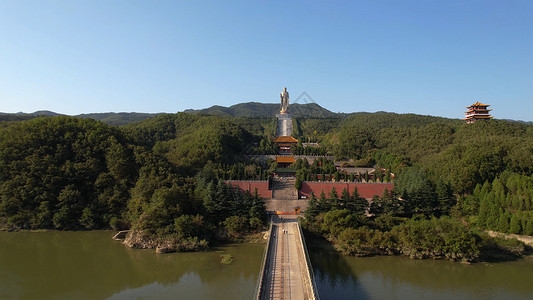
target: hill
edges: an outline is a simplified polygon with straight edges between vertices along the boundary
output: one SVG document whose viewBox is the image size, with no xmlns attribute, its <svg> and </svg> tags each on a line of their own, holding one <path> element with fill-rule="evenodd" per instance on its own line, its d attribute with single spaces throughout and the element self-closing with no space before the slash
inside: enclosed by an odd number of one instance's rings
<svg viewBox="0 0 533 300">
<path fill-rule="evenodd" d="M 116 126 L 120 126 L 137 122 L 142 121 L 156 116 L 160 114 L 156 114 L 151 113 L 121 112 L 117 113 L 111 112 L 107 113 L 94 113 L 82 114 L 75 116 L 81 118 L 87 118 L 97 120 L 110 125 Z"/>
<path fill-rule="evenodd" d="M 157 116 L 158 114 L 151 113 L 121 112 L 117 113 L 111 112 L 106 113 L 92 113 L 76 115 L 74 117 L 97 120 L 109 125 L 120 126 L 137 122 Z M 25 113 L 21 112 L 17 113 L 0 113 L 0 122 L 24 121 L 40 117 L 47 117 L 60 116 L 64 115 L 50 111 L 42 110 L 31 113 Z"/>
<path fill-rule="evenodd" d="M 229 117 L 271 117 L 279 113 L 280 108 L 279 104 L 269 103 L 247 102 L 249 103 L 242 103 L 227 107 L 217 105 L 204 109 L 197 110 L 189 109 L 184 111 L 185 113 L 196 114 L 205 114 Z M 289 111 L 293 116 L 298 117 L 326 118 L 335 117 L 338 115 L 322 107 L 315 103 L 310 103 L 308 104 L 291 104 L 289 107 Z"/>
</svg>

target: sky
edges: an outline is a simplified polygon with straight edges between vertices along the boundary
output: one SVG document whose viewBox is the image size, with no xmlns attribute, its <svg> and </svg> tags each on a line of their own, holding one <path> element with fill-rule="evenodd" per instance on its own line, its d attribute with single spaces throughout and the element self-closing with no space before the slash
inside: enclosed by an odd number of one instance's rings
<svg viewBox="0 0 533 300">
<path fill-rule="evenodd" d="M 71 115 L 96 112 L 174 112 L 217 105 L 228 106 L 244 102 L 279 103 L 279 93 L 287 86 L 292 104 L 304 92 L 298 103 L 314 102 L 334 112 L 384 111 L 464 118 L 465 107 L 477 101 L 491 105 L 494 118 L 533 121 L 533 1 L 378 1 L 108 1 L 47 1 L 1 0 L 0 5 L 0 112 L 30 112 L 48 110 Z"/>
</svg>

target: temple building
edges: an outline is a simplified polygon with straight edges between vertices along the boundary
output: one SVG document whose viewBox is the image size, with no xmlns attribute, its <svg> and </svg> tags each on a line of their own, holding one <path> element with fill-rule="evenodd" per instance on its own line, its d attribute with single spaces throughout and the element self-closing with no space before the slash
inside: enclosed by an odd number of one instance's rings
<svg viewBox="0 0 533 300">
<path fill-rule="evenodd" d="M 276 156 L 276 162 L 278 163 L 278 167 L 281 168 L 290 168 L 293 163 L 295 163 L 295 159 L 294 156 Z"/>
<path fill-rule="evenodd" d="M 469 110 L 465 113 L 466 115 L 464 119 L 468 124 L 473 123 L 478 120 L 488 120 L 492 118 L 492 116 L 488 113 L 493 109 L 487 109 L 490 105 L 483 104 L 478 102 L 477 102 L 466 108 Z"/>
<path fill-rule="evenodd" d="M 291 147 L 296 145 L 299 141 L 291 136 L 278 136 L 275 140 L 274 138 L 274 142 L 279 148 L 279 153 L 282 154 L 290 154 L 291 152 Z"/>
</svg>

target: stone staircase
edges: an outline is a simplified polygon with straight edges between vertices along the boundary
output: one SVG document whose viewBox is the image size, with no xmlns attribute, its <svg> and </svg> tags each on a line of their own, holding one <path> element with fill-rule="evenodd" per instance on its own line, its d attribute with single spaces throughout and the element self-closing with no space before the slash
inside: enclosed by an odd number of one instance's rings
<svg viewBox="0 0 533 300">
<path fill-rule="evenodd" d="M 272 189 L 272 199 L 265 199 L 265 204 L 267 211 L 277 211 L 290 212 L 294 211 L 296 207 L 300 208 L 303 213 L 308 207 L 308 199 L 298 199 L 298 192 L 294 186 L 295 182 L 295 178 L 275 178 L 273 182 Z"/>
<path fill-rule="evenodd" d="M 277 200 L 298 200 L 298 193 L 295 187 L 295 179 L 291 178 L 275 178 L 273 182 L 272 189 L 272 199 Z"/>
<path fill-rule="evenodd" d="M 278 114 L 277 116 L 278 120 L 277 129 L 277 136 L 290 136 L 292 135 L 293 127 L 291 115 L 287 114 Z"/>
</svg>

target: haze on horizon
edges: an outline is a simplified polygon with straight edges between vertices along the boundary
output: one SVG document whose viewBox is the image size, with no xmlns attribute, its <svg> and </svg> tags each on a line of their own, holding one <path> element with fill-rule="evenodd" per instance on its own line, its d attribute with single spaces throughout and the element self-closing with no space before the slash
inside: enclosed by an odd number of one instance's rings
<svg viewBox="0 0 533 300">
<path fill-rule="evenodd" d="M 230 3 L 215 1 L 158 2 L 122 1 L 71 2 L 67 1 L 2 1 L 0 7 L 0 111 L 9 113 L 47 110 L 71 115 L 99 112 L 170 112 L 205 108 L 215 105 L 228 106 L 245 102 L 279 103 L 279 94 L 285 85 L 293 101 L 304 91 L 319 105 L 334 112 L 385 111 L 463 118 L 465 107 L 477 101 L 490 104 L 495 118 L 533 121 L 533 3 L 529 1 L 475 1 L 461 2 L 439 1 L 356 1 L 307 1 L 303 3 L 280 1 L 234 1 Z"/>
</svg>

